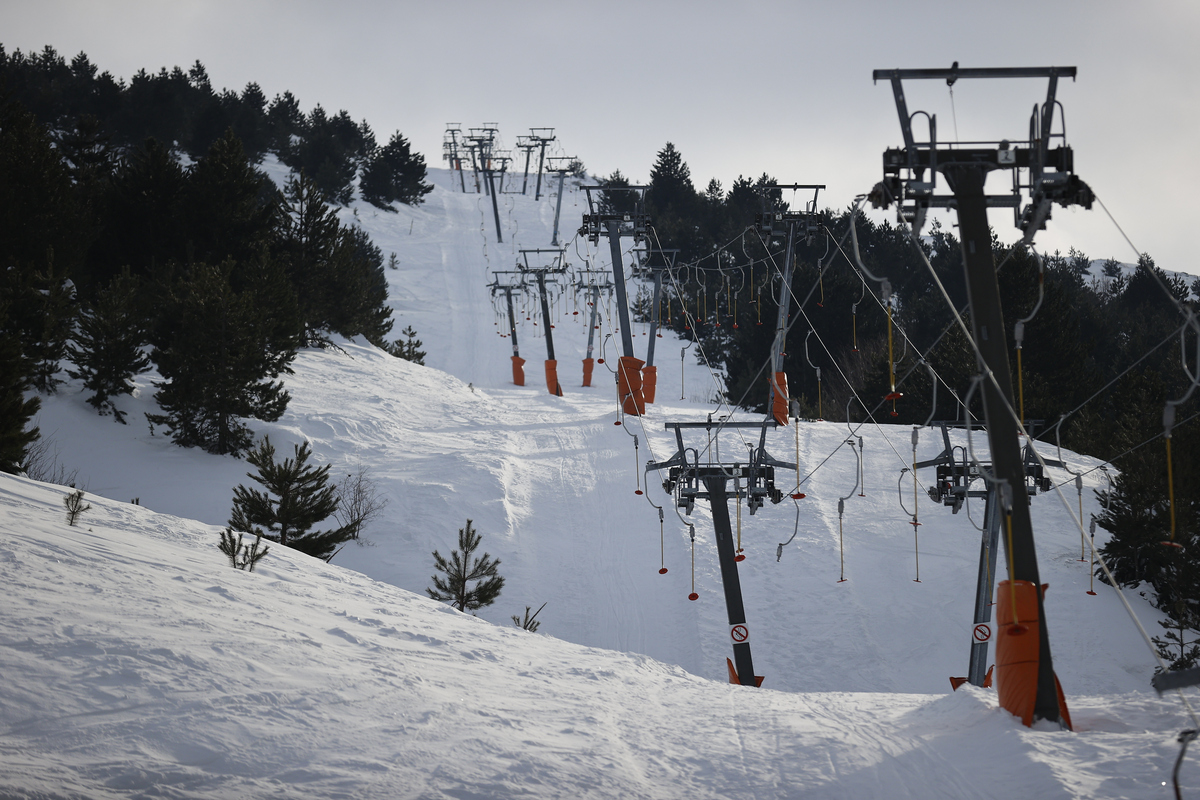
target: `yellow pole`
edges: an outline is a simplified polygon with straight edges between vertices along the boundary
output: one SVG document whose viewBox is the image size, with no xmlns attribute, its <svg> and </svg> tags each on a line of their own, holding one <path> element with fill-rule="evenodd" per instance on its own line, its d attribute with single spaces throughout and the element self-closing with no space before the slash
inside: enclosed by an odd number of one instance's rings
<svg viewBox="0 0 1200 800">
<path fill-rule="evenodd" d="M 1175 507 L 1173 485 L 1173 477 L 1171 447 L 1171 436 L 1169 430 L 1165 438 L 1166 444 L 1168 483 L 1170 518 L 1170 543 L 1174 544 L 1176 532 L 1176 522 Z"/>
<path fill-rule="evenodd" d="M 1018 383 L 1019 413 L 1021 428 L 1024 429 L 1024 419 L 1023 380 L 1022 357 L 1022 349 L 1018 344 L 1017 351 L 1017 371 Z"/>
</svg>

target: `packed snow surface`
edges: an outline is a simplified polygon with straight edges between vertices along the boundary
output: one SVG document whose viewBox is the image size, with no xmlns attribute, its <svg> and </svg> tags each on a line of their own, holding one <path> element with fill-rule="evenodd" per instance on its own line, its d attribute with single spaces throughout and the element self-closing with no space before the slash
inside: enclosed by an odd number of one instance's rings
<svg viewBox="0 0 1200 800">
<path fill-rule="evenodd" d="M 688 798 L 1165 798 L 1186 717 L 1177 697 L 1157 697 L 1148 686 L 1155 662 L 1111 587 L 1089 584 L 1073 471 L 1083 471 L 1083 519 L 1099 509 L 1092 490 L 1106 486 L 1096 460 L 1063 451 L 1069 470 L 1050 470 L 1061 491 L 1036 496 L 1032 507 L 1055 664 L 1076 729 L 1027 728 L 997 706 L 994 691 L 967 686 L 951 693 L 948 677 L 967 674 L 983 504 L 955 516 L 920 492 L 918 536 L 899 498 L 912 510 L 911 428 L 862 426 L 863 481 L 855 489 L 857 460 L 844 423 L 804 422 L 767 433 L 771 455 L 801 467 L 778 475 L 786 492 L 800 479 L 806 498 L 739 514 L 745 560 L 739 564 L 756 673 L 766 677 L 762 690 L 728 684 L 729 632 L 708 504 L 682 517 L 644 464 L 675 452 L 666 421 L 699 421 L 731 413 L 714 404 L 720 380 L 673 334 L 657 340 L 658 400 L 644 418 L 619 420 L 609 361 L 620 355 L 615 306 L 602 300 L 594 387 L 580 387 L 589 309 L 581 293 L 554 290 L 552 332 L 564 397 L 548 394 L 542 372 L 546 323 L 531 300 L 517 303 L 527 386 L 512 385 L 507 326 L 487 288 L 493 270 L 513 270 L 522 249 L 550 247 L 556 197 L 499 195 L 502 243 L 497 242 L 490 197 L 458 190 L 457 176 L 434 169 L 436 188 L 423 206 L 387 213 L 360 203 L 342 212 L 400 264 L 388 274 L 398 330 L 411 323 L 424 343 L 427 367 L 397 360 L 359 339 L 300 354 L 287 381 L 292 403 L 279 423 L 253 425 L 282 449 L 306 439 L 336 478 L 364 467 L 389 503 L 360 546 L 348 545 L 329 565 L 275 545 L 253 574 L 232 570 L 215 544 L 248 463 L 176 447 L 140 421 L 153 406 L 154 373 L 141 376 L 125 427 L 95 415 L 74 382 L 43 402 L 39 425 L 92 504 L 73 528 L 65 520 L 63 487 L 0 476 L 0 574 L 6 595 L 0 618 L 0 796 L 39 798 L 171 797 L 415 798 L 605 797 Z M 507 580 L 499 601 L 472 618 L 426 598 L 435 548 L 446 554 L 469 517 Z M 608 247 L 575 237 L 586 196 L 568 183 L 560 229 L 572 269 L 609 269 Z M 741 430 L 720 435 L 721 457 L 737 460 L 757 434 Z M 544 604 L 539 633 L 520 631 L 508 618 Z M 941 436 L 926 428 L 916 449 L 919 460 L 941 452 Z M 1153 633 L 1160 615 L 1134 591 L 1132 608 Z M 635 349 L 644 358 L 648 328 L 633 324 Z M 1200 786 L 1200 769 L 1187 761 L 1184 786 Z M 686 443 L 715 456 L 701 429 Z"/>
</svg>

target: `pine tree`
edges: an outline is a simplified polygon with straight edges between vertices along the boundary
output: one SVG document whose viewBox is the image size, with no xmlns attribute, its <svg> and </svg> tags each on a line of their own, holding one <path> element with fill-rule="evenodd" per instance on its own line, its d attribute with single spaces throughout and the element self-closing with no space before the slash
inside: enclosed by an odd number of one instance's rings
<svg viewBox="0 0 1200 800">
<path fill-rule="evenodd" d="M 45 394 L 54 394 L 62 381 L 58 376 L 62 360 L 66 355 L 77 312 L 74 283 L 67 277 L 65 268 L 56 264 L 52 250 L 45 255 L 46 266 L 42 269 L 9 267 L 0 278 L 0 293 L 9 304 L 8 324 L 10 330 L 20 337 L 23 354 L 29 359 L 29 378 L 34 389 Z"/>
<path fill-rule="evenodd" d="M 15 334 L 6 332 L 7 303 L 0 298 L 0 472 L 18 473 L 24 465 L 28 448 L 39 436 L 38 427 L 27 427 L 40 407 L 40 399 L 36 397 L 26 398 L 25 393 L 30 387 L 27 360 L 23 357 L 19 339 Z"/>
<path fill-rule="evenodd" d="M 425 195 L 432 191 L 432 185 L 425 183 L 426 167 L 423 155 L 412 152 L 409 142 L 397 131 L 387 145 L 374 151 L 363 170 L 360 188 L 363 199 L 386 211 L 398 211 L 390 204 L 397 202 L 412 205 L 420 205 Z"/>
<path fill-rule="evenodd" d="M 286 268 L 296 292 L 302 331 L 302 347 L 322 346 L 328 343 L 327 333 L 331 330 L 334 316 L 330 308 L 335 295 L 333 259 L 339 244 L 340 226 L 335 212 L 326 205 L 324 196 L 313 181 L 303 171 L 287 182 L 284 191 L 284 202 L 281 209 L 282 225 L 277 229 L 274 250 Z"/>
<path fill-rule="evenodd" d="M 434 550 L 435 569 L 445 576 L 432 575 L 433 587 L 426 590 L 432 599 L 448 603 L 460 611 L 473 611 L 492 604 L 499 595 L 505 581 L 498 573 L 499 559 L 494 559 L 485 551 L 481 557 L 471 559 L 481 543 L 481 535 L 472 528 L 472 520 L 468 519 L 465 528 L 459 530 L 458 539 L 459 550 L 452 551 L 450 558 L 446 559 Z"/>
<path fill-rule="evenodd" d="M 379 347 L 393 327 L 391 308 L 387 305 L 388 287 L 381 250 L 372 243 L 367 233 L 361 227 L 341 227 L 338 241 L 331 262 L 336 290 L 332 293 L 331 330 L 348 337 L 361 335 Z"/>
<path fill-rule="evenodd" d="M 90 255 L 94 283 L 101 285 L 118 274 L 123 266 L 129 266 L 134 277 L 150 279 L 170 261 L 185 261 L 187 251 L 183 220 L 182 198 L 187 179 L 184 171 L 168 149 L 151 138 L 128 153 L 118 166 L 109 185 L 100 215 L 100 233 Z"/>
<path fill-rule="evenodd" d="M 164 414 L 146 415 L 152 424 L 167 425 L 175 442 L 182 446 L 197 446 L 216 454 L 238 454 L 250 444 L 252 434 L 240 419 L 250 417 L 272 422 L 280 418 L 290 398 L 277 376 L 289 371 L 297 347 L 295 316 L 287 308 L 291 292 L 282 275 L 269 261 L 254 265 L 255 288 L 236 293 L 229 283 L 234 264 L 228 261 L 218 268 L 196 263 L 171 287 L 163 316 L 170 322 L 154 333 L 154 348 L 150 356 L 163 376 L 155 396 Z"/>
<path fill-rule="evenodd" d="M 684 161 L 680 153 L 670 141 L 657 154 L 656 161 L 650 172 L 650 187 L 648 193 L 648 204 L 661 211 L 673 208 L 678 213 L 683 213 L 691 209 L 696 195 L 691 179 L 690 169 Z"/>
<path fill-rule="evenodd" d="M 295 171 L 304 171 L 330 201 L 339 205 L 348 205 L 353 195 L 353 181 L 361 164 L 374 144 L 368 126 L 355 124 L 344 110 L 330 118 L 319 104 L 312 111 L 305 120 L 304 137 L 279 153 L 281 160 Z"/>
<path fill-rule="evenodd" d="M 134 306 L 138 283 L 126 269 L 98 293 L 94 303 L 86 306 L 81 313 L 74 343 L 68 346 L 68 355 L 77 368 L 67 372 L 73 379 L 83 379 L 84 389 L 94 392 L 87 400 L 102 415 L 112 413 L 117 422 L 124 424 L 125 413 L 119 410 L 113 402 L 114 397 L 133 392 L 132 378 L 148 369 L 151 363 L 142 348 L 146 341 L 145 323 Z"/>
<path fill-rule="evenodd" d="M 324 530 L 312 530 L 314 526 L 333 515 L 337 509 L 336 486 L 328 484 L 330 465 L 315 467 L 308 464 L 312 451 L 308 442 L 294 446 L 294 457 L 276 463 L 275 449 L 266 436 L 261 443 L 247 454 L 247 461 L 258 470 L 247 475 L 265 488 L 266 492 L 240 485 L 234 489 L 233 511 L 228 524 L 233 530 L 253 533 L 327 561 L 335 555 L 339 545 L 353 538 L 356 532 L 345 526 Z"/>
<path fill-rule="evenodd" d="M 417 338 L 417 332 L 410 324 L 401 333 L 404 338 L 396 340 L 386 345 L 384 349 L 394 356 L 424 366 L 424 357 L 428 354 L 420 349 L 423 342 Z"/>
<path fill-rule="evenodd" d="M 277 223 L 277 193 L 269 178 L 254 168 L 232 130 L 227 130 L 189 171 L 182 198 L 188 238 L 191 245 L 189 260 L 219 263 L 230 257 L 239 262 L 247 262 L 258 256 L 267 247 Z"/>
<path fill-rule="evenodd" d="M 340 226 L 337 216 L 314 181 L 302 172 L 286 184 L 282 212 L 283 224 L 277 232 L 274 250 L 287 267 L 298 296 L 306 346 L 323 346 L 328 343 L 328 333 L 335 332 L 347 336 L 361 335 L 380 346 L 392 327 L 391 310 L 387 305 L 387 282 L 382 253 L 361 228 Z"/>
</svg>

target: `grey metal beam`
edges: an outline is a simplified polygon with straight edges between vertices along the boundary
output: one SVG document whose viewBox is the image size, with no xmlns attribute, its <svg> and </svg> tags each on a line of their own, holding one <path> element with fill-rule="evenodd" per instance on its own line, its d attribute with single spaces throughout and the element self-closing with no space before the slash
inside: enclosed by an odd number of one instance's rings
<svg viewBox="0 0 1200 800">
<path fill-rule="evenodd" d="M 1009 552 L 1012 579 L 1031 582 L 1037 589 L 1039 652 L 1037 687 L 1033 713 L 1034 719 L 1060 721 L 1057 693 L 1031 520 L 1017 422 L 1009 410 L 1015 406 L 1005 329 L 987 219 L 984 186 L 987 170 L 978 166 L 947 167 L 944 172 L 959 201 L 958 216 L 973 335 L 979 348 L 979 373 L 990 377 L 982 382 L 981 390 L 995 477 L 1007 484 L 1011 492 Z"/>
<path fill-rule="evenodd" d="M 998 493 L 994 486 L 989 485 L 985 503 L 984 528 L 981 539 L 981 546 L 974 613 L 974 621 L 968 671 L 968 683 L 982 687 L 986 678 L 991 627 L 987 627 L 990 635 L 981 641 L 974 629 L 991 621 L 991 611 L 995 581 L 1000 524 L 1002 517 Z"/>
<path fill-rule="evenodd" d="M 728 506 L 727 478 L 718 476 L 709 476 L 704 478 L 710 501 L 729 624 L 732 632 L 734 626 L 746 626 L 746 617 L 737 567 L 735 545 Z M 755 676 L 749 640 L 733 644 L 734 662 L 739 681 L 743 686 L 756 686 Z"/>
<path fill-rule="evenodd" d="M 630 326 L 630 319 L 621 252 L 619 222 L 615 220 L 606 220 L 606 225 L 609 242 L 613 272 L 613 279 L 617 302 L 618 320 L 622 340 L 623 356 L 628 357 L 635 357 Z"/>
<path fill-rule="evenodd" d="M 1051 66 L 1046 67 L 988 68 L 896 69 L 875 69 L 872 74 L 874 81 L 896 79 L 932 79 L 955 80 L 959 79 L 1018 78 L 1065 77 L 1076 78 L 1077 67 L 1063 67 Z"/>
</svg>

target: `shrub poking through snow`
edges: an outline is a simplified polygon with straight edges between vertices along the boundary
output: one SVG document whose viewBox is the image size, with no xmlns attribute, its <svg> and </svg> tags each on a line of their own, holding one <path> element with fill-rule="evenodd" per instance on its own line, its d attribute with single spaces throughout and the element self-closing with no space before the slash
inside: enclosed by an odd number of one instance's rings
<svg viewBox="0 0 1200 800">
<path fill-rule="evenodd" d="M 516 626 L 532 633 L 538 630 L 541 623 L 535 619 L 547 603 L 543 603 L 536 612 L 530 615 L 531 606 L 526 606 L 523 619 L 517 615 L 512 615 L 511 618 Z"/>
<path fill-rule="evenodd" d="M 84 494 L 83 490 L 77 489 L 69 493 L 64 498 L 64 504 L 67 514 L 67 521 L 70 526 L 74 526 L 79 516 L 83 513 L 91 509 L 91 505 L 85 505 L 83 500 Z"/>
<path fill-rule="evenodd" d="M 261 546 L 261 536 L 256 534 L 255 542 L 250 547 L 243 544 L 243 534 L 239 532 L 234 539 L 232 528 L 226 528 L 221 533 L 219 548 L 229 559 L 232 566 L 236 569 L 253 572 L 256 563 L 269 553 L 269 547 Z"/>
</svg>

